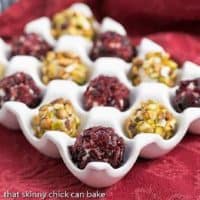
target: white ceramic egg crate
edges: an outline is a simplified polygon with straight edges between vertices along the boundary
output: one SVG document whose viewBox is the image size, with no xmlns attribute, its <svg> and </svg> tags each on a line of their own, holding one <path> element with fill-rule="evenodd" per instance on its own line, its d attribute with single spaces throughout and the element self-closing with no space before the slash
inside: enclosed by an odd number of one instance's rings
<svg viewBox="0 0 200 200">
<path fill-rule="evenodd" d="M 47 156 L 56 157 L 62 157 L 65 164 L 72 174 L 86 184 L 93 187 L 104 187 L 109 186 L 115 183 L 125 176 L 133 166 L 139 156 L 147 158 L 154 158 L 159 157 L 167 153 L 171 150 L 179 143 L 186 133 L 189 128 L 194 132 L 199 133 L 198 128 L 198 118 L 200 118 L 200 108 L 189 108 L 181 113 L 177 113 L 171 104 L 171 99 L 175 94 L 176 87 L 170 88 L 160 83 L 150 82 L 142 83 L 136 87 L 132 86 L 131 82 L 127 77 L 131 64 L 124 61 L 122 59 L 109 57 L 105 58 L 98 58 L 95 62 L 91 61 L 88 55 L 90 51 L 92 44 L 83 38 L 75 36 L 63 36 L 56 41 L 52 37 L 50 33 L 50 20 L 45 17 L 35 20 L 27 24 L 25 28 L 25 32 L 29 33 L 33 32 L 42 36 L 47 42 L 53 46 L 55 51 L 71 51 L 79 55 L 83 62 L 87 65 L 90 72 L 87 84 L 82 87 L 69 80 L 56 80 L 52 81 L 46 86 L 41 82 L 40 75 L 41 62 L 36 58 L 29 56 L 15 56 L 9 61 L 6 60 L 10 50 L 9 46 L 0 40 L 0 60 L 6 67 L 6 76 L 22 71 L 28 74 L 33 78 L 37 85 L 43 92 L 44 96 L 41 104 L 37 107 L 33 109 L 29 108 L 24 104 L 19 102 L 6 102 L 2 107 L 0 111 L 0 123 L 10 128 L 15 129 L 20 128 L 28 141 L 39 151 Z M 81 120 L 81 124 L 79 132 L 87 128 L 98 126 L 112 127 L 118 135 L 124 139 L 125 143 L 125 154 L 123 163 L 121 167 L 114 169 L 110 164 L 103 162 L 90 162 L 84 169 L 80 169 L 72 162 L 68 147 L 74 144 L 75 139 L 60 131 L 47 131 L 40 139 L 36 137 L 32 128 L 31 123 L 33 116 L 37 114 L 40 106 L 62 97 L 71 101 Z M 125 121 L 134 109 L 138 107 L 140 103 L 150 99 L 158 101 L 164 105 L 177 119 L 177 128 L 173 137 L 167 140 L 156 134 L 139 134 L 130 140 L 126 135 L 123 127 Z M 95 107 L 88 111 L 84 111 L 82 100 L 83 94 L 87 87 L 89 81 L 100 75 L 104 75 L 117 77 L 120 81 L 126 85 L 130 91 L 130 107 L 127 111 L 121 112 L 115 108 L 111 107 Z M 200 77 L 200 67 L 190 62 L 185 62 L 182 69 L 179 73 L 179 81 L 189 79 Z M 164 51 L 164 49 L 145 37 L 137 47 L 138 56 L 143 57 L 147 52 L 158 51 Z M 98 32 L 104 32 L 110 30 L 117 32 L 125 36 L 126 32 L 123 27 L 112 19 L 105 18 L 100 26 L 98 24 Z M 91 15 L 90 9 L 82 4 L 76 4 L 71 8 L 79 9 Z"/>
</svg>

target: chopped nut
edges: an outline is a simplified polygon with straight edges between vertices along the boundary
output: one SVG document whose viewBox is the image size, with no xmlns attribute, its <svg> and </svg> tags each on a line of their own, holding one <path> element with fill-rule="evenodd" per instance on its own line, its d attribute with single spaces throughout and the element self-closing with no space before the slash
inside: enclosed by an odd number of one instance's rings
<svg viewBox="0 0 200 200">
<path fill-rule="evenodd" d="M 67 117 L 67 112 L 64 110 L 60 109 L 56 112 L 56 116 L 61 119 L 63 119 Z"/>
<path fill-rule="evenodd" d="M 36 137 L 40 138 L 47 130 L 55 130 L 62 131 L 71 136 L 71 137 L 75 137 L 80 124 L 80 120 L 75 111 L 72 105 L 68 100 L 60 99 L 56 99 L 56 100 L 48 104 L 43 105 L 39 110 L 39 111 L 38 115 L 34 116 L 32 120 L 32 126 L 35 132 Z"/>
<path fill-rule="evenodd" d="M 147 102 L 142 102 L 140 107 L 133 111 L 132 113 L 126 121 L 125 124 L 125 130 L 127 134 L 128 137 L 131 138 L 138 134 L 143 133 L 151 133 L 158 134 L 164 138 L 164 139 L 168 139 L 172 137 L 174 133 L 176 126 L 176 120 L 175 118 L 164 106 L 157 102 L 152 100 L 148 100 Z"/>
<path fill-rule="evenodd" d="M 177 70 L 178 66 L 176 62 L 175 62 L 170 58 L 169 54 L 160 52 L 151 52 L 147 53 L 144 60 L 137 58 L 133 59 L 132 64 L 132 66 L 130 72 L 130 78 L 132 81 L 133 85 L 137 85 L 141 83 L 144 79 L 149 80 L 149 79 L 158 81 L 159 82 L 163 83 L 170 87 L 172 87 L 175 85 L 177 77 Z"/>
<path fill-rule="evenodd" d="M 88 72 L 87 68 L 80 58 L 73 53 L 69 52 L 48 52 L 47 56 L 46 57 L 43 61 L 42 69 L 41 70 L 42 76 L 42 80 L 44 84 L 48 84 L 51 80 L 60 79 L 65 79 L 63 80 L 71 79 L 75 82 L 81 85 L 85 83 L 87 78 L 87 74 Z"/>
<path fill-rule="evenodd" d="M 77 35 L 82 36 L 90 40 L 94 38 L 95 34 L 95 30 L 94 25 L 95 19 L 92 17 L 88 17 L 83 14 L 80 12 L 75 11 L 71 9 L 67 9 L 65 10 L 60 12 L 54 15 L 52 21 L 52 35 L 56 38 L 61 37 L 59 36 L 67 34 L 72 35 Z"/>
</svg>

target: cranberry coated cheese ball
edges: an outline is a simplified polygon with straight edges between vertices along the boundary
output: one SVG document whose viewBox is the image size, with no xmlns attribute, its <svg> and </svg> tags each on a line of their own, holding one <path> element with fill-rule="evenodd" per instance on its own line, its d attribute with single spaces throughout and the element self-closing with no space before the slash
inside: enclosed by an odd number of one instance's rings
<svg viewBox="0 0 200 200">
<path fill-rule="evenodd" d="M 181 81 L 177 90 L 176 89 L 176 94 L 172 101 L 173 101 L 173 104 L 177 112 L 181 112 L 185 110 L 186 108 L 191 107 L 200 107 L 200 78 L 197 78 L 197 79 L 182 81 Z"/>
<path fill-rule="evenodd" d="M 42 59 L 45 57 L 46 53 L 52 49 L 52 48 L 42 37 L 38 35 L 33 33 L 27 34 L 25 33 L 19 37 L 14 39 L 11 45 L 12 47 L 12 49 L 11 56 L 20 55 L 26 55 L 33 56 L 41 60 Z"/>
<path fill-rule="evenodd" d="M 95 60 L 100 57 L 118 57 L 128 62 L 130 62 L 135 55 L 135 49 L 130 41 L 127 36 L 124 36 L 112 31 L 108 31 L 104 33 L 102 33 L 95 39 L 90 55 L 90 56 L 92 60 Z"/>
<path fill-rule="evenodd" d="M 85 109 L 88 110 L 96 106 L 109 106 L 114 107 L 122 111 L 126 110 L 129 106 L 129 96 L 130 92 L 128 88 L 115 77 L 105 76 L 101 75 L 91 81 L 88 86 L 83 96 L 83 104 Z"/>
<path fill-rule="evenodd" d="M 123 139 L 116 134 L 113 128 L 99 126 L 95 127 L 89 128 L 83 131 L 76 139 L 76 141 L 74 145 L 69 148 L 71 154 L 72 160 L 80 169 L 84 169 L 89 162 L 98 161 L 109 163 L 113 168 L 117 168 L 121 166 L 123 162 L 123 160 L 125 149 L 125 145 Z"/>
<path fill-rule="evenodd" d="M 4 78 L 0 81 L 0 106 L 2 106 L 5 102 L 10 101 L 18 101 L 24 103 L 28 106 L 30 107 L 34 107 L 38 105 L 41 99 L 41 92 L 39 88 L 36 85 L 33 79 L 29 75 L 22 72 L 19 72 Z"/>
</svg>

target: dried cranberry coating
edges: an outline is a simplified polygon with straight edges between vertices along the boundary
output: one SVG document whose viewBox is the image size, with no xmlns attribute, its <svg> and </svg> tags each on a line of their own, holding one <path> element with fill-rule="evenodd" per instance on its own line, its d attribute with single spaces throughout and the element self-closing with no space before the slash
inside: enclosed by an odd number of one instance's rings
<svg viewBox="0 0 200 200">
<path fill-rule="evenodd" d="M 110 163 L 110 164 L 113 168 L 117 168 L 121 166 L 122 165 L 125 149 L 125 147 L 123 139 L 116 134 L 113 128 L 98 126 L 97 127 L 93 127 L 85 130 L 76 138 L 76 141 L 74 145 L 69 148 L 73 162 L 81 169 L 85 168 L 88 163 L 94 161 L 98 161 Z"/>
<path fill-rule="evenodd" d="M 45 56 L 47 52 L 51 50 L 52 48 L 42 37 L 36 34 L 32 33 L 28 34 L 25 33 L 19 37 L 14 39 L 12 43 L 12 51 L 11 55 L 13 56 L 18 55 L 28 55 L 33 56 L 39 59 L 41 59 Z"/>
<path fill-rule="evenodd" d="M 200 107 L 200 78 L 196 78 L 198 79 L 191 80 L 181 81 L 179 87 L 176 91 L 176 94 L 172 101 L 174 106 L 177 111 L 177 112 L 181 112 L 185 109 L 189 107 Z"/>
<path fill-rule="evenodd" d="M 114 32 L 110 31 L 109 31 L 99 35 L 94 42 L 91 52 L 90 56 L 92 60 L 94 60 L 100 57 L 118 57 L 123 59 L 128 62 L 130 62 L 135 55 L 135 48 L 130 41 L 127 36 L 124 36 Z"/>
<path fill-rule="evenodd" d="M 101 75 L 91 81 L 88 86 L 83 96 L 83 104 L 85 109 L 88 110 L 95 106 L 109 106 L 114 107 L 122 111 L 126 110 L 129 106 L 129 96 L 130 92 L 128 88 L 115 77 L 113 77 L 105 76 Z"/>
<path fill-rule="evenodd" d="M 39 88 L 36 85 L 33 79 L 28 75 L 22 72 L 19 72 L 7 77 L 6 77 L 0 81 L 0 106 L 2 106 L 4 102 L 9 101 L 17 101 L 25 103 L 26 105 L 30 107 L 34 107 L 37 106 L 40 101 L 41 97 L 41 92 Z"/>
</svg>

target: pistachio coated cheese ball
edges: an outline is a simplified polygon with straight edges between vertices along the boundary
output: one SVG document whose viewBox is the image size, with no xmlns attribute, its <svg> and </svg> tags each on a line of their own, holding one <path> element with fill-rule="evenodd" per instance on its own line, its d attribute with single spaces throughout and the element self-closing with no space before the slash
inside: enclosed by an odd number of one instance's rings
<svg viewBox="0 0 200 200">
<path fill-rule="evenodd" d="M 70 101 L 61 98 L 53 101 L 40 107 L 39 110 L 38 114 L 33 117 L 32 122 L 32 126 L 35 132 L 36 137 L 41 138 L 45 132 L 46 131 L 50 130 L 61 131 L 67 134 L 72 137 L 75 137 L 80 124 L 80 120 Z"/>
<path fill-rule="evenodd" d="M 80 57 L 71 52 L 56 52 L 50 51 L 47 55 L 43 61 L 41 71 L 41 77 L 44 84 L 48 84 L 50 81 L 58 79 L 69 80 L 71 80 L 81 85 L 85 83 L 87 79 L 88 70 L 86 65 L 81 61 Z"/>
<path fill-rule="evenodd" d="M 5 66 L 4 65 L 0 63 L 0 79 L 2 79 L 4 77 L 5 73 Z"/>
<path fill-rule="evenodd" d="M 142 102 L 140 106 L 134 110 L 125 122 L 125 129 L 126 133 L 129 138 L 132 138 L 138 134 L 143 133 L 150 133 L 157 134 L 164 138 L 164 139 L 168 139 L 172 137 L 174 134 L 176 127 L 176 119 L 163 105 L 156 101 L 150 100 L 149 100 L 145 102 Z"/>
<path fill-rule="evenodd" d="M 94 38 L 95 34 L 95 30 L 94 25 L 95 19 L 92 17 L 88 17 L 83 14 L 83 13 L 76 11 L 72 9 L 67 9 L 65 10 L 60 12 L 54 15 L 52 21 L 52 35 L 56 38 L 60 37 L 60 36 L 68 34 L 71 35 L 76 35 L 85 37 L 87 39 L 91 40 Z"/>
<path fill-rule="evenodd" d="M 133 85 L 137 85 L 141 83 L 143 81 L 154 81 L 162 83 L 170 87 L 172 87 L 176 84 L 178 64 L 170 58 L 169 54 L 161 52 L 150 52 L 146 54 L 144 59 L 138 58 L 138 57 L 134 59 L 133 58 L 132 65 L 130 72 L 130 78 L 133 84 Z"/>
</svg>

